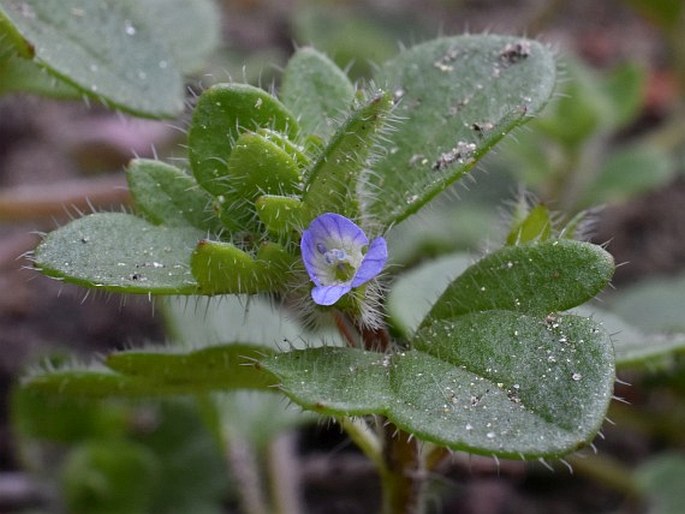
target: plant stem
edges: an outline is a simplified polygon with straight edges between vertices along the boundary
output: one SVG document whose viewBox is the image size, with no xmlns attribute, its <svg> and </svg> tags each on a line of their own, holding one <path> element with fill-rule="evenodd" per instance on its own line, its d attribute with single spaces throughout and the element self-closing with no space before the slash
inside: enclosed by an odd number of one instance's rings
<svg viewBox="0 0 685 514">
<path fill-rule="evenodd" d="M 383 514 L 422 514 L 424 510 L 425 473 L 417 440 L 409 434 L 399 429 L 392 424 L 388 423 L 384 427 L 384 466 L 381 472 L 381 480 L 383 491 Z"/>
<path fill-rule="evenodd" d="M 248 442 L 236 434 L 225 434 L 227 446 L 227 459 L 234 478 L 238 486 L 241 507 L 241 511 L 247 514 L 269 514 L 261 479 L 259 469 L 254 450 Z"/>
<path fill-rule="evenodd" d="M 605 455 L 598 455 L 594 456 L 586 456 L 582 458 L 575 456 L 570 456 L 566 458 L 574 470 L 579 474 L 592 479 L 608 487 L 627 495 L 638 496 L 642 494 L 633 478 L 631 470 L 623 464 Z"/>
<path fill-rule="evenodd" d="M 382 454 L 382 450 L 381 443 L 376 435 L 372 431 L 364 420 L 359 418 L 342 417 L 337 420 L 350 438 L 374 464 L 381 474 L 385 465 Z"/>
<path fill-rule="evenodd" d="M 373 434 L 363 420 L 354 421 L 346 416 L 338 420 L 351 438 L 373 462 L 380 474 L 382 491 L 382 514 L 423 514 L 425 506 L 424 492 L 426 474 L 422 455 L 417 440 L 410 434 L 402 430 L 385 418 L 378 417 L 378 437 Z M 364 349 L 368 351 L 385 352 L 390 350 L 392 346 L 391 340 L 387 327 L 371 328 L 356 323 L 341 313 L 334 318 L 338 329 L 349 345 L 354 347 L 357 333 L 361 339 Z M 356 327 L 356 332 L 349 327 Z"/>
<path fill-rule="evenodd" d="M 269 478 L 274 514 L 299 514 L 304 511 L 302 504 L 300 492 L 301 488 L 301 474 L 299 462 L 296 455 L 294 433 L 288 432 L 278 436 L 269 444 L 267 455 Z"/>
</svg>

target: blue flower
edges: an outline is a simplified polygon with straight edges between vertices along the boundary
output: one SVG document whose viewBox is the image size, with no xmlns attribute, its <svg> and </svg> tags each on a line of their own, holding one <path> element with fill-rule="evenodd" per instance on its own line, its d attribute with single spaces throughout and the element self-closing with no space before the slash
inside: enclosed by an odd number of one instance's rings
<svg viewBox="0 0 685 514">
<path fill-rule="evenodd" d="M 344 216 L 333 213 L 326 213 L 317 217 L 302 234 L 301 245 L 302 258 L 306 269 L 315 286 L 310 293 L 315 303 L 322 305 L 333 305 L 346 293 L 372 279 L 380 273 L 387 260 L 387 246 L 384 238 L 378 237 L 370 242 L 361 228 Z"/>
</svg>

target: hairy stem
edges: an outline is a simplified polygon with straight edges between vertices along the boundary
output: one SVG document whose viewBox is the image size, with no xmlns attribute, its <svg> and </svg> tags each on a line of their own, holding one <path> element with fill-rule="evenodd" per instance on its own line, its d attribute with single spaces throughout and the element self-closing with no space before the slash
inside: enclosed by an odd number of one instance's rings
<svg viewBox="0 0 685 514">
<path fill-rule="evenodd" d="M 246 514 L 269 514 L 257 461 L 254 450 L 248 441 L 234 434 L 226 435 L 227 443 L 227 458 L 230 468 L 238 487 L 242 512 Z"/>
<path fill-rule="evenodd" d="M 424 504 L 425 474 L 417 440 L 409 434 L 388 423 L 384 428 L 384 468 L 381 473 L 381 480 L 383 491 L 383 505 L 382 514 L 422 514 L 424 510 Z"/>
<path fill-rule="evenodd" d="M 385 465 L 383 460 L 381 443 L 377 436 L 369 427 L 364 419 L 358 418 L 342 417 L 337 420 L 350 438 L 374 464 L 381 474 Z"/>
</svg>

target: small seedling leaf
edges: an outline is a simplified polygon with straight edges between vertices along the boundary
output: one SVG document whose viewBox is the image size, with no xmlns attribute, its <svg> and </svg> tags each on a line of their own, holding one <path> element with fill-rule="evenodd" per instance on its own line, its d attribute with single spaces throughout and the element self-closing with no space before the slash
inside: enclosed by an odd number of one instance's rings
<svg viewBox="0 0 685 514">
<path fill-rule="evenodd" d="M 205 91 L 200 97 L 194 111 L 188 137 L 190 163 L 194 176 L 200 185 L 214 195 L 229 195 L 233 192 L 230 182 L 227 178 L 227 164 L 235 143 L 243 131 L 253 131 L 264 127 L 285 133 L 291 139 L 296 139 L 299 129 L 295 117 L 275 98 L 264 90 L 245 84 L 230 83 L 232 84 L 218 84 Z"/>
<path fill-rule="evenodd" d="M 339 121 L 351 107 L 355 92 L 354 86 L 344 72 L 325 55 L 310 47 L 302 47 L 289 60 L 284 72 L 280 95 L 282 101 L 293 113 L 297 113 L 300 124 L 304 133 L 317 135 L 326 140 L 333 134 Z"/>
<path fill-rule="evenodd" d="M 219 229 L 215 214 L 213 210 L 213 197 L 199 187 L 194 178 L 177 168 L 159 161 L 144 159 L 134 159 L 127 168 L 127 181 L 137 209 L 151 223 L 169 226 L 191 226 L 213 233 Z"/>
<path fill-rule="evenodd" d="M 170 294 L 197 294 L 197 284 L 190 271 L 190 256 L 203 233 L 193 228 L 156 226 L 138 217 L 122 213 L 96 213 L 75 220 L 63 227 L 48 234 L 35 250 L 35 264 L 44 274 L 83 286 L 104 290 L 131 293 Z"/>
<path fill-rule="evenodd" d="M 451 283 L 432 308 L 424 323 L 472 312 L 501 309 L 544 315 L 551 312 L 567 310 L 591 299 L 604 288 L 612 276 L 614 269 L 613 257 L 597 245 L 563 239 L 523 245 L 505 247 L 485 257 L 470 267 Z"/>
</svg>

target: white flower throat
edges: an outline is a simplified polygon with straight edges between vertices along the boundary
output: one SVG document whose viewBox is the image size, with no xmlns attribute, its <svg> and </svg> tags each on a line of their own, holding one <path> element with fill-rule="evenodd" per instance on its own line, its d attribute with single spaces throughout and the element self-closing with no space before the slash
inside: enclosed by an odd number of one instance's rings
<svg viewBox="0 0 685 514">
<path fill-rule="evenodd" d="M 350 255 L 346 250 L 339 248 L 335 248 L 327 249 L 323 243 L 318 243 L 316 246 L 319 253 L 321 254 L 331 273 L 327 278 L 336 283 L 346 282 L 352 279 L 363 257 L 361 251 L 358 252 L 359 256 Z"/>
</svg>

